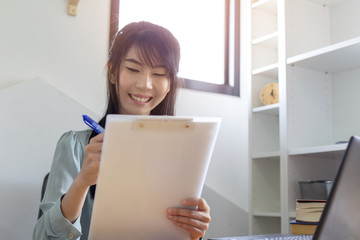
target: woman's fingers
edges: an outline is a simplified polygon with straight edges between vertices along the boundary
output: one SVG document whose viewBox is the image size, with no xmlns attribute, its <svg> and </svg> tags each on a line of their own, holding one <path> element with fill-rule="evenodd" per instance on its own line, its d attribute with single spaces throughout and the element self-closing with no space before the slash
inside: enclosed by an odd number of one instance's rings
<svg viewBox="0 0 360 240">
<path fill-rule="evenodd" d="M 193 217 L 181 215 L 169 215 L 168 218 L 178 225 L 182 225 L 182 227 L 186 227 L 187 229 L 192 228 L 202 230 L 207 230 L 208 228 L 208 222 L 204 222 L 197 218 Z"/>
<path fill-rule="evenodd" d="M 174 224 L 188 231 L 189 231 L 190 235 L 192 239 L 197 239 L 203 236 L 208 228 L 211 220 L 210 213 L 210 208 L 206 202 L 203 198 L 189 198 L 182 201 L 182 204 L 187 207 L 193 207 L 193 209 L 185 208 L 168 208 L 168 218 L 173 221 Z"/>
<path fill-rule="evenodd" d="M 101 133 L 92 138 L 89 142 L 89 144 L 98 143 L 103 143 L 104 133 Z"/>
<path fill-rule="evenodd" d="M 191 206 L 198 207 L 197 210 L 200 211 L 210 212 L 210 208 L 205 200 L 206 199 L 200 198 L 187 198 L 182 201 L 182 204 L 185 206 Z"/>
<path fill-rule="evenodd" d="M 168 208 L 168 213 L 169 219 L 179 222 L 180 222 L 196 226 L 198 226 L 202 229 L 207 229 L 207 226 L 203 226 L 205 222 L 205 225 L 211 221 L 211 219 L 210 215 L 206 212 L 199 211 L 195 210 L 187 209 L 174 208 L 170 208 L 169 210 Z"/>
<path fill-rule="evenodd" d="M 90 186 L 96 184 L 98 175 L 98 171 L 99 167 L 101 153 L 102 149 L 104 133 L 101 133 L 91 139 L 89 143 L 85 148 L 84 158 L 81 170 L 79 176 L 80 174 L 80 179 L 86 184 Z"/>
</svg>

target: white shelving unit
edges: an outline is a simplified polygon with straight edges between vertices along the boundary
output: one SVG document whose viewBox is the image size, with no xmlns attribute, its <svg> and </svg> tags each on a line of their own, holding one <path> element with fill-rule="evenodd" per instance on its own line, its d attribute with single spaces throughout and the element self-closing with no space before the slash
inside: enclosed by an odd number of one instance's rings
<svg viewBox="0 0 360 240">
<path fill-rule="evenodd" d="M 255 234 L 280 232 L 288 233 L 290 229 L 289 220 L 295 217 L 295 200 L 300 197 L 298 190 L 297 182 L 303 180 L 333 180 L 347 144 L 336 144 L 340 142 L 347 141 L 351 135 L 360 135 L 360 112 L 358 106 L 360 102 L 357 98 L 360 87 L 360 27 L 359 0 L 259 0 L 252 3 L 248 10 L 251 14 L 251 53 L 249 57 L 252 64 L 250 84 L 251 88 L 250 135 L 250 224 L 250 233 Z M 261 89 L 269 82 L 278 82 L 280 100 L 278 104 L 263 106 L 259 97 Z"/>
<path fill-rule="evenodd" d="M 267 83 L 278 82 L 279 72 L 279 53 L 278 48 L 280 35 L 278 25 L 278 4 L 277 0 L 271 0 L 263 1 L 259 0 L 251 5 L 251 20 L 252 24 L 251 29 L 251 56 L 252 69 L 251 88 L 251 135 L 250 139 L 252 147 L 250 157 L 251 178 L 250 211 L 251 215 L 250 220 L 250 233 L 273 232 L 281 232 L 281 226 L 280 175 L 280 153 L 279 118 L 280 104 L 276 104 L 264 106 L 260 100 L 260 94 L 261 90 Z"/>
</svg>

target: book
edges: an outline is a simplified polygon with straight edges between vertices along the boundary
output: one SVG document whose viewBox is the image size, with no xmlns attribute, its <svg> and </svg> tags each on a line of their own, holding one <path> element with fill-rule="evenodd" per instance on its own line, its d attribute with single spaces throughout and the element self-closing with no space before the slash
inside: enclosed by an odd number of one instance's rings
<svg viewBox="0 0 360 240">
<path fill-rule="evenodd" d="M 295 219 L 290 222 L 291 226 L 291 232 L 292 234 L 307 235 L 312 235 L 314 234 L 318 224 L 318 222 L 314 223 L 310 222 L 301 222 L 295 220 Z"/>
<path fill-rule="evenodd" d="M 314 223 L 319 222 L 321 216 L 325 206 L 326 202 L 326 200 L 321 200 L 301 199 L 297 199 L 296 202 L 296 221 L 301 222 L 310 222 Z"/>
</svg>

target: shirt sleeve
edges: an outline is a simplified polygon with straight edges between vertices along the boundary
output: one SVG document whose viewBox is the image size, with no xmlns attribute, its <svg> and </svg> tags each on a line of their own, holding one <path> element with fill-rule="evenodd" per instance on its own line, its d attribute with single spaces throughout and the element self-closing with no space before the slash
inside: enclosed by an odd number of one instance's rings
<svg viewBox="0 0 360 240">
<path fill-rule="evenodd" d="M 73 224 L 63 216 L 60 206 L 61 200 L 73 182 L 80 170 L 84 152 L 84 146 L 88 143 L 81 142 L 78 138 L 76 132 L 70 131 L 61 136 L 57 144 L 44 197 L 40 204 L 40 208 L 44 213 L 40 219 L 36 223 L 33 233 L 33 240 L 58 239 L 79 239 L 81 235 L 81 231 L 80 216 Z"/>
</svg>

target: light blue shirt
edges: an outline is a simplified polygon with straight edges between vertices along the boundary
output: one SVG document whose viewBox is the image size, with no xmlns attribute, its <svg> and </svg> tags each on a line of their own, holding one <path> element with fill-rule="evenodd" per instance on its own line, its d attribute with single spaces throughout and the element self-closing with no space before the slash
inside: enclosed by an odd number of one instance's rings
<svg viewBox="0 0 360 240">
<path fill-rule="evenodd" d="M 74 239 L 87 240 L 89 229 L 93 205 L 93 200 L 88 192 L 81 214 L 77 220 L 73 223 L 67 220 L 63 215 L 60 208 L 61 198 L 67 191 L 80 171 L 84 155 L 84 150 L 89 141 L 92 130 L 74 132 L 73 130 L 62 135 L 57 144 L 44 197 L 40 204 L 40 208 L 44 213 L 35 226 L 33 234 L 33 240 L 57 239 L 61 240 L 70 239 Z"/>
</svg>

